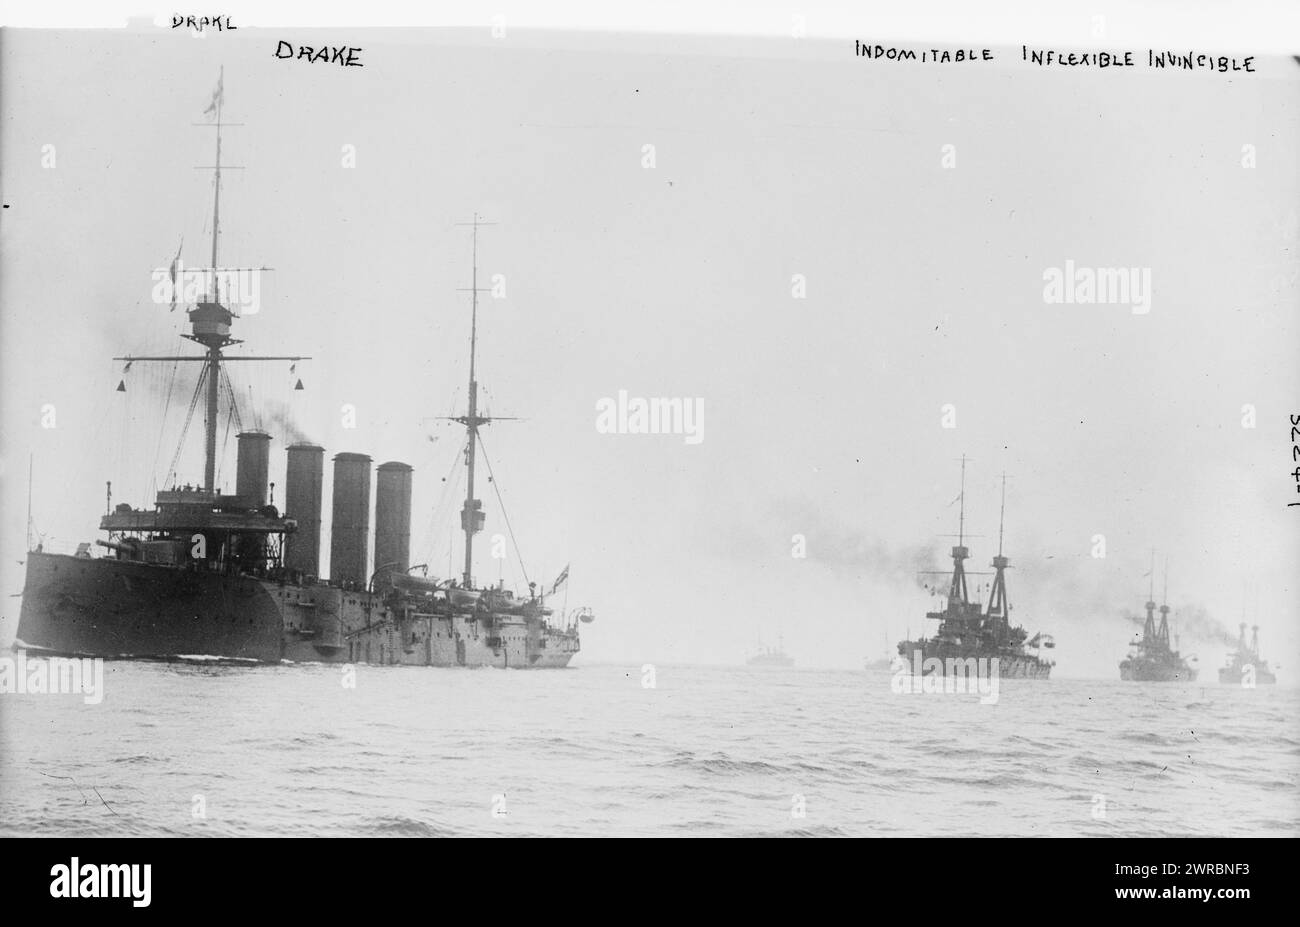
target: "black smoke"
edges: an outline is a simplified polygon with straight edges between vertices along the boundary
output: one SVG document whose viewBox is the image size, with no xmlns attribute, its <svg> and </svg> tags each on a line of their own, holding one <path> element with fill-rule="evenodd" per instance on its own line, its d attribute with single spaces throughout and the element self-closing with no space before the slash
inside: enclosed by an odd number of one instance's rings
<svg viewBox="0 0 1300 927">
<path fill-rule="evenodd" d="M 281 437 L 286 445 L 303 442 L 310 442 L 311 438 L 297 423 L 288 405 L 282 401 L 270 400 L 261 404 L 260 415 L 263 428 L 275 436 Z"/>
</svg>

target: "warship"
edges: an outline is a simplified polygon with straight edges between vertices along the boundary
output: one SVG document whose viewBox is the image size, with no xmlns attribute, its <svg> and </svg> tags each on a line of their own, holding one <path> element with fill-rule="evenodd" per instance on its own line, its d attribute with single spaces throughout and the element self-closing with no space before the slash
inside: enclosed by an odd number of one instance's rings
<svg viewBox="0 0 1300 927">
<path fill-rule="evenodd" d="M 225 367 L 231 361 L 309 360 L 305 358 L 228 356 L 236 313 L 218 283 L 223 80 L 214 95 L 216 150 L 209 287 L 186 312 L 191 331 L 183 336 L 206 350 L 177 357 L 121 357 L 128 364 L 152 361 L 197 362 L 201 371 L 188 414 L 205 401 L 205 468 L 203 485 L 174 484 L 158 493 L 151 509 L 112 503 L 110 482 L 98 556 L 83 542 L 73 555 L 29 548 L 15 649 L 61 656 L 148 659 L 196 658 L 275 663 L 280 661 L 531 668 L 564 668 L 580 649 L 579 625 L 594 619 L 586 607 L 555 621 L 545 599 L 568 580 L 568 566 L 548 591 L 530 582 L 528 595 L 517 597 L 501 583 L 484 586 L 474 580 L 473 540 L 486 524 L 481 500 L 475 498 L 475 460 L 482 447 L 480 430 L 495 419 L 479 413 L 476 373 L 478 217 L 474 220 L 468 404 L 465 415 L 447 417 L 465 427 L 466 495 L 461 514 L 465 558 L 461 577 L 440 581 L 410 564 L 412 466 L 394 460 L 375 467 L 374 556 L 369 558 L 372 457 L 358 452 L 334 456 L 329 577 L 319 575 L 324 447 L 300 442 L 287 447 L 283 513 L 267 497 L 272 437 L 259 429 L 238 432 L 234 493 L 227 493 L 216 482 L 219 399 L 224 385 L 231 419 L 238 423 L 238 409 Z"/>
<path fill-rule="evenodd" d="M 1176 642 L 1172 647 L 1168 617 L 1170 609 L 1167 603 L 1167 573 L 1166 569 L 1165 593 L 1159 610 L 1161 617 L 1158 627 L 1154 619 L 1156 608 L 1154 597 L 1154 555 L 1153 551 L 1149 596 L 1145 605 L 1146 615 L 1142 639 L 1131 644 L 1132 652 L 1119 665 L 1122 681 L 1166 682 L 1171 681 L 1195 682 L 1197 671 L 1175 648 Z"/>
<path fill-rule="evenodd" d="M 746 663 L 750 666 L 777 667 L 793 667 L 795 662 L 783 649 L 783 638 L 778 637 L 778 646 L 774 648 L 760 644 L 758 651 L 747 659 Z"/>
<path fill-rule="evenodd" d="M 889 642 L 889 633 L 887 628 L 884 632 L 884 645 L 879 656 L 874 658 L 869 656 L 864 658 L 863 665 L 864 670 L 870 671 L 875 670 L 888 670 L 894 667 L 899 658 L 894 652 L 894 648 Z"/>
<path fill-rule="evenodd" d="M 1252 638 L 1248 645 L 1246 637 L 1246 625 L 1243 621 L 1239 626 L 1240 632 L 1236 651 L 1230 654 L 1226 665 L 1219 669 L 1219 680 L 1221 684 L 1243 685 L 1247 679 L 1253 679 L 1255 684 L 1276 684 L 1276 677 L 1269 667 L 1268 662 L 1259 656 L 1258 625 L 1252 626 Z"/>
<path fill-rule="evenodd" d="M 943 611 L 927 613 L 926 618 L 939 621 L 938 629 L 932 637 L 901 641 L 897 646 L 898 653 L 913 675 L 944 675 L 968 673 L 973 660 L 997 660 L 997 675 L 1002 678 L 1047 679 L 1055 662 L 1039 655 L 1040 648 L 1051 649 L 1056 645 L 1050 635 L 1038 633 L 1031 640 L 1025 628 L 1010 623 L 1010 606 L 1006 591 L 1005 572 L 1010 562 L 1003 552 L 1006 476 L 1003 474 L 998 553 L 992 560 L 995 573 L 987 608 L 969 600 L 964 562 L 971 555 L 964 543 L 964 478 L 967 459 L 963 456 L 959 516 L 958 545 L 951 548 L 953 567 L 948 587 L 946 606 Z"/>
</svg>

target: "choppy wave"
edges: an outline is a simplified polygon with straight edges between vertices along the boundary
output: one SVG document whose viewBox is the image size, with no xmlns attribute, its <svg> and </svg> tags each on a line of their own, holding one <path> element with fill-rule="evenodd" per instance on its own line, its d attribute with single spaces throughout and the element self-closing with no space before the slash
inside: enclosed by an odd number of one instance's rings
<svg viewBox="0 0 1300 927">
<path fill-rule="evenodd" d="M 660 666 L 655 689 L 642 688 L 639 668 L 587 666 L 565 673 L 358 669 L 355 688 L 343 688 L 337 668 L 309 664 L 251 667 L 201 663 L 114 662 L 99 706 L 68 696 L 5 696 L 0 702 L 0 835 L 377 835 L 411 837 L 470 835 L 868 836 L 873 835 L 1280 835 L 1300 830 L 1296 689 L 1062 680 L 1004 687 L 996 704 L 983 705 L 976 696 L 891 693 L 888 673 Z"/>
</svg>

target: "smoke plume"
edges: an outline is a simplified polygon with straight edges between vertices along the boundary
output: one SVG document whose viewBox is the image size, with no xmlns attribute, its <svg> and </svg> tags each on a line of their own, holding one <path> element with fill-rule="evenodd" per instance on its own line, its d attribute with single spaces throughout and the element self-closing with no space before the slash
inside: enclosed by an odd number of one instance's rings
<svg viewBox="0 0 1300 927">
<path fill-rule="evenodd" d="M 288 405 L 282 401 L 268 400 L 261 405 L 260 416 L 264 428 L 274 435 L 280 436 L 286 445 L 295 443 L 312 441 L 309 437 L 296 422 Z"/>
</svg>

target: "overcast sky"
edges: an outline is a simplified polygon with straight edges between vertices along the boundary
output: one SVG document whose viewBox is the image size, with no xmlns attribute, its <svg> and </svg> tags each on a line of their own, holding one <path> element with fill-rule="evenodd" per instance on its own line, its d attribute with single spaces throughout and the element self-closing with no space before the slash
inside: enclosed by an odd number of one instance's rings
<svg viewBox="0 0 1300 927">
<path fill-rule="evenodd" d="M 412 557 L 445 576 L 455 512 L 459 428 L 436 419 L 465 405 L 469 319 L 470 217 L 498 222 L 480 233 L 480 286 L 504 274 L 507 297 L 481 303 L 479 378 L 492 412 L 523 419 L 490 425 L 484 437 L 531 578 L 548 583 L 571 560 L 571 602 L 598 610 L 582 641 L 585 660 L 732 662 L 778 632 L 801 665 L 854 666 L 926 623 L 917 568 L 942 568 L 957 525 L 958 457 L 967 453 L 967 521 L 975 571 L 996 552 L 999 473 L 1008 472 L 1006 542 L 1014 620 L 1056 634 L 1059 674 L 1113 677 L 1146 593 L 1149 550 L 1168 563 L 1170 604 L 1235 629 L 1244 604 L 1263 626 L 1265 657 L 1295 666 L 1298 538 L 1288 415 L 1300 413 L 1297 235 L 1300 70 L 1289 59 L 1260 62 L 1257 75 L 1025 69 L 1015 48 L 996 51 L 1008 65 L 924 66 L 854 60 L 851 44 L 512 35 L 507 42 L 453 34 L 244 30 L 199 40 L 119 33 L 11 33 L 0 39 L 0 165 L 6 209 L 0 241 L 1 578 L 6 597 L 21 590 L 28 454 L 35 455 L 33 518 L 52 549 L 94 539 L 108 479 L 117 501 L 147 507 L 173 456 L 198 367 L 181 370 L 168 398 L 169 364 L 123 370 L 112 355 L 187 352 L 183 313 L 151 302 L 151 270 L 167 266 L 183 236 L 186 263 L 207 263 L 212 129 L 197 127 L 224 64 L 227 163 L 222 204 L 221 263 L 266 267 L 259 312 L 236 321 L 237 353 L 312 355 L 311 362 L 230 365 L 246 426 L 257 419 L 274 434 L 272 471 L 281 500 L 286 429 L 270 411 L 283 407 L 314 442 L 415 466 Z M 1150 268 L 1153 295 L 1147 315 L 1120 305 L 1045 305 L 1043 272 L 1069 260 L 1080 266 Z M 704 439 L 598 433 L 596 403 L 619 394 L 702 399 Z M 275 59 L 278 39 L 362 46 L 362 69 Z M 489 538 L 505 529 L 491 487 L 481 483 L 489 521 L 476 572 L 495 579 Z M 178 460 L 181 482 L 202 482 L 201 413 Z M 1184 641 L 1207 672 L 1224 659 L 1221 643 Z M 19 598 L 5 598 L 0 644 L 14 637 Z M 342 405 L 356 406 L 357 428 L 341 427 Z M 791 557 L 793 535 L 806 536 L 808 557 Z M 41 428 L 43 405 L 55 405 L 57 427 Z M 221 472 L 233 488 L 233 436 Z M 1243 405 L 1256 407 L 1257 428 L 1242 428 Z M 793 275 L 806 278 L 806 299 L 792 298 Z"/>
</svg>

